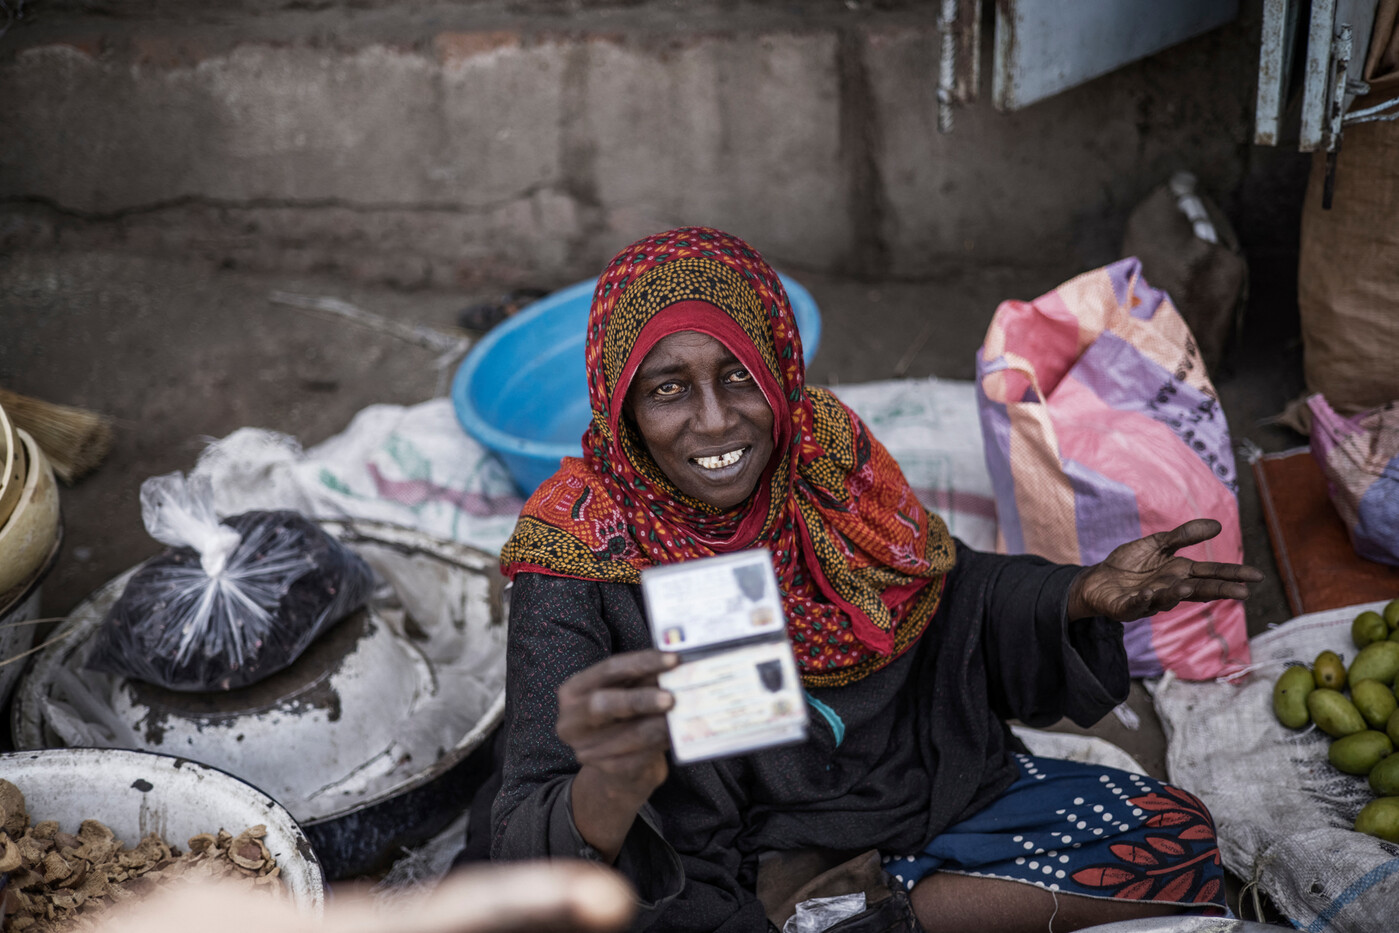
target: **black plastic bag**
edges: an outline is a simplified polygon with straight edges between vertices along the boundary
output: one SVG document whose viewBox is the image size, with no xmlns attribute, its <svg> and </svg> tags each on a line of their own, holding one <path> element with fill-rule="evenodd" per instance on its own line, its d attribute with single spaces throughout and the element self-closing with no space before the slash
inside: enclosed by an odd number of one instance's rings
<svg viewBox="0 0 1399 933">
<path fill-rule="evenodd" d="M 320 633 L 362 605 L 373 590 L 373 573 L 362 559 L 305 517 L 295 511 L 252 511 L 218 522 L 208 482 L 187 484 L 179 473 L 149 479 L 142 487 L 143 520 L 154 537 L 172 546 L 137 570 L 103 621 L 86 666 L 91 669 L 126 676 L 178 691 L 231 690 L 252 684 L 290 665 Z"/>
</svg>

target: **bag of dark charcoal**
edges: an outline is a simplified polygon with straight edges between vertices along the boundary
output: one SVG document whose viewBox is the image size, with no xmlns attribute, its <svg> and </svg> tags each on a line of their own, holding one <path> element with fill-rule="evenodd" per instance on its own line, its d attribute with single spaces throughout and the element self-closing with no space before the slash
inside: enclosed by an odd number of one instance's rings
<svg viewBox="0 0 1399 933">
<path fill-rule="evenodd" d="M 365 603 L 374 586 L 373 574 L 363 560 L 313 522 L 295 511 L 251 511 L 219 521 L 214 511 L 212 491 L 207 481 L 174 474 L 147 479 L 141 490 L 143 520 L 153 537 L 171 546 L 138 569 L 104 619 L 85 665 L 90 669 L 131 677 L 179 692 L 231 690 L 250 685 L 290 665 L 318 635 Z"/>
</svg>

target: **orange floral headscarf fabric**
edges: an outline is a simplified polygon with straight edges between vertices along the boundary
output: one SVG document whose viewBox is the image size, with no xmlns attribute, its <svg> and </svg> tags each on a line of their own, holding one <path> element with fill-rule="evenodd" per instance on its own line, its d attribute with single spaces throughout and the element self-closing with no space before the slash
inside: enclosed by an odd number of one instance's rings
<svg viewBox="0 0 1399 933">
<path fill-rule="evenodd" d="M 943 521 L 922 508 L 894 460 L 854 414 L 826 390 L 806 386 L 801 342 L 789 300 L 775 271 L 743 240 L 713 229 L 689 226 L 648 237 L 623 249 L 598 280 L 589 316 L 586 353 L 592 421 L 583 437 L 583 458 L 569 458 L 529 499 L 500 559 L 506 575 L 533 572 L 590 580 L 635 583 L 646 566 L 758 547 L 769 548 L 783 593 L 790 638 L 808 687 L 845 684 L 881 668 L 916 642 L 939 604 L 944 576 L 954 564 L 954 547 Z M 774 413 L 774 453 L 756 489 L 744 503 L 724 511 L 680 493 L 657 465 L 622 409 L 632 376 L 650 348 L 663 337 L 681 330 L 701 331 L 721 341 L 754 376 Z"/>
</svg>

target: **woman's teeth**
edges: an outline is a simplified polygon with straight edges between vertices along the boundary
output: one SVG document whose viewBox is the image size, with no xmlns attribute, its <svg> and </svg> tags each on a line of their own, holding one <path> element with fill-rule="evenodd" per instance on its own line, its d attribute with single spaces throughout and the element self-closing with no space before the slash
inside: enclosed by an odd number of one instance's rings
<svg viewBox="0 0 1399 933">
<path fill-rule="evenodd" d="M 703 468 L 712 470 L 729 466 L 738 462 L 744 454 L 747 448 L 743 447 L 718 456 L 692 458 L 692 460 Z"/>
</svg>

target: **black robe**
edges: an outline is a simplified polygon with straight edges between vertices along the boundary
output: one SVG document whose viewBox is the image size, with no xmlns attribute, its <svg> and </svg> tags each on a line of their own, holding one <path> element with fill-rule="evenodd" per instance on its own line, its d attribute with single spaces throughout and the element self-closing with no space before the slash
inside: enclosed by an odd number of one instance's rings
<svg viewBox="0 0 1399 933">
<path fill-rule="evenodd" d="M 642 907 L 633 929 L 743 933 L 767 931 L 770 927 L 754 891 L 758 856 L 765 851 L 813 848 L 912 854 L 947 827 L 989 804 L 1017 778 L 1005 718 L 1043 727 L 1065 716 L 1090 726 L 1126 697 L 1130 683 L 1120 624 L 1101 619 L 1066 622 L 1068 589 L 1078 569 L 1027 556 L 1000 556 L 975 552 L 958 543 L 957 559 L 938 610 L 917 645 L 882 670 L 845 687 L 813 689 L 810 738 L 799 745 L 686 766 L 674 765 L 633 826 L 615 866 L 637 886 Z M 526 573 L 517 576 L 510 600 L 504 783 L 493 807 L 493 858 L 596 857 L 573 825 L 569 792 L 578 763 L 556 734 L 557 688 L 568 676 L 615 653 L 652 647 L 638 586 L 584 581 Z"/>
</svg>

